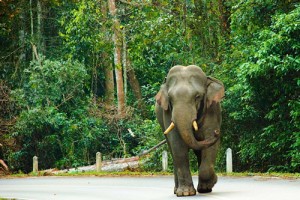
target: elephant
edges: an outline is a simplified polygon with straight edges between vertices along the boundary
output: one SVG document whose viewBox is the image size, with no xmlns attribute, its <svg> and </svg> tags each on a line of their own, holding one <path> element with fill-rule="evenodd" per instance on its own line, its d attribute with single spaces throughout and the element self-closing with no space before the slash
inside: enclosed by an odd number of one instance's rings
<svg viewBox="0 0 300 200">
<path fill-rule="evenodd" d="M 220 103 L 224 95 L 224 86 L 222 82 L 212 77 L 207 76 L 200 67 L 193 65 L 186 66 L 176 65 L 170 69 L 164 82 L 161 86 L 159 91 L 155 97 L 156 101 L 155 108 L 156 117 L 165 135 L 172 156 L 174 168 L 174 178 L 175 182 L 174 193 L 178 196 L 191 196 L 196 194 L 189 167 L 189 150 L 192 149 L 197 157 L 199 174 L 198 175 L 198 184 L 197 191 L 200 193 L 207 193 L 212 192 L 213 187 L 217 181 L 217 176 L 214 169 L 217 153 L 220 143 L 221 111 L 221 107 Z"/>
</svg>

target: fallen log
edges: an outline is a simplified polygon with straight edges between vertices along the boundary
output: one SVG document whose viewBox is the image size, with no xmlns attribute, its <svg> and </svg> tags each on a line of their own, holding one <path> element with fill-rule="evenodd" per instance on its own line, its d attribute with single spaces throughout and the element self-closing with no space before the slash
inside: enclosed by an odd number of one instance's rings
<svg viewBox="0 0 300 200">
<path fill-rule="evenodd" d="M 9 174 L 9 169 L 5 162 L 1 159 L 0 160 L 0 175 L 1 173 L 8 174 Z"/>
<path fill-rule="evenodd" d="M 139 168 L 141 163 L 140 162 L 140 158 L 148 154 L 152 151 L 158 148 L 167 142 L 164 140 L 159 143 L 153 147 L 148 150 L 146 150 L 137 155 L 138 156 L 127 158 L 119 158 L 110 160 L 102 161 L 102 165 L 101 170 L 110 172 L 113 171 L 118 171 L 133 170 Z M 63 170 L 52 169 L 44 170 L 44 173 L 49 174 L 69 173 L 72 172 L 80 172 L 95 171 L 96 169 L 96 165 L 91 165 L 89 166 L 80 167 L 76 168 L 72 168 Z"/>
</svg>

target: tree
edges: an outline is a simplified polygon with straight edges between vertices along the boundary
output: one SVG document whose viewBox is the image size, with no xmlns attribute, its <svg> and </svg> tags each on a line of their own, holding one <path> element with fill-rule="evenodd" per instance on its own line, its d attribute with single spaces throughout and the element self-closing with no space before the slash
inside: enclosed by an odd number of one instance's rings
<svg viewBox="0 0 300 200">
<path fill-rule="evenodd" d="M 115 0 L 108 0 L 108 2 L 110 14 L 113 18 L 113 25 L 112 27 L 113 31 L 114 51 L 114 57 L 115 73 L 117 88 L 118 108 L 118 113 L 121 117 L 125 115 L 125 103 L 124 86 L 123 81 L 122 60 L 122 50 L 121 52 L 122 46 L 122 39 L 121 26 L 119 21 L 117 17 L 117 11 L 116 7 Z"/>
<path fill-rule="evenodd" d="M 104 61 L 103 66 L 104 64 L 105 76 L 105 96 L 106 104 L 110 106 L 111 107 L 114 102 L 114 82 L 113 69 L 108 52 L 104 51 L 101 53 L 101 57 Z M 107 9 L 108 11 L 107 3 L 109 3 L 105 1 L 101 1 L 101 10 L 103 17 L 103 24 L 105 24 L 108 19 Z M 105 35 L 104 37 L 105 43 L 109 44 L 110 39 L 108 35 Z M 102 26 L 102 32 L 107 32 L 106 27 L 107 26 Z"/>
</svg>

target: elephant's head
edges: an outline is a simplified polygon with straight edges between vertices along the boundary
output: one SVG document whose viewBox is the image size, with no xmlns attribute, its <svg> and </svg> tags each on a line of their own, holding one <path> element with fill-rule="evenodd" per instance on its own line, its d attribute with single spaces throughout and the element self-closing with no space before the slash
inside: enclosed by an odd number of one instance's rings
<svg viewBox="0 0 300 200">
<path fill-rule="evenodd" d="M 211 130 L 213 136 L 203 141 L 197 141 L 194 136 L 194 131 L 198 131 L 198 124 L 200 123 L 206 112 L 213 104 L 220 102 L 224 95 L 224 87 L 221 81 L 211 77 L 207 77 L 203 71 L 199 67 L 192 65 L 188 66 L 175 66 L 171 68 L 167 76 L 166 81 L 162 86 L 156 97 L 157 104 L 165 111 L 171 113 L 171 120 L 172 122 L 170 126 L 165 132 L 166 135 L 175 125 L 186 144 L 193 149 L 198 150 L 211 146 L 219 139 L 219 130 Z"/>
</svg>

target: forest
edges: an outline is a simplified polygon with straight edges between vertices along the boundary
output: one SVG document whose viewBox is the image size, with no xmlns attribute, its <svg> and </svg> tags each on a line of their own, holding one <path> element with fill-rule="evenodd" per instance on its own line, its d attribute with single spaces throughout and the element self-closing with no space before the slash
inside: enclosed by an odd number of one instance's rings
<svg viewBox="0 0 300 200">
<path fill-rule="evenodd" d="M 39 156 L 39 169 L 76 167 L 95 163 L 95 155 L 99 150 L 103 155 L 103 159 L 117 158 L 134 156 L 152 147 L 164 139 L 163 133 L 156 120 L 154 112 L 155 96 L 169 69 L 175 65 L 198 65 L 206 74 L 222 80 L 225 86 L 225 97 L 222 101 L 223 118 L 221 134 L 221 147 L 217 162 L 217 171 L 225 171 L 225 150 L 229 147 L 233 150 L 234 172 L 300 172 L 300 5 L 299 0 L 74 0 L 67 1 L 57 0 L 0 0 L 0 158 L 15 172 L 21 171 L 27 173 L 32 170 L 32 156 Z M 161 171 L 161 152 L 168 147 L 165 145 L 145 158 L 146 162 L 143 170 Z M 197 162 L 192 157 L 191 162 Z"/>
</svg>

